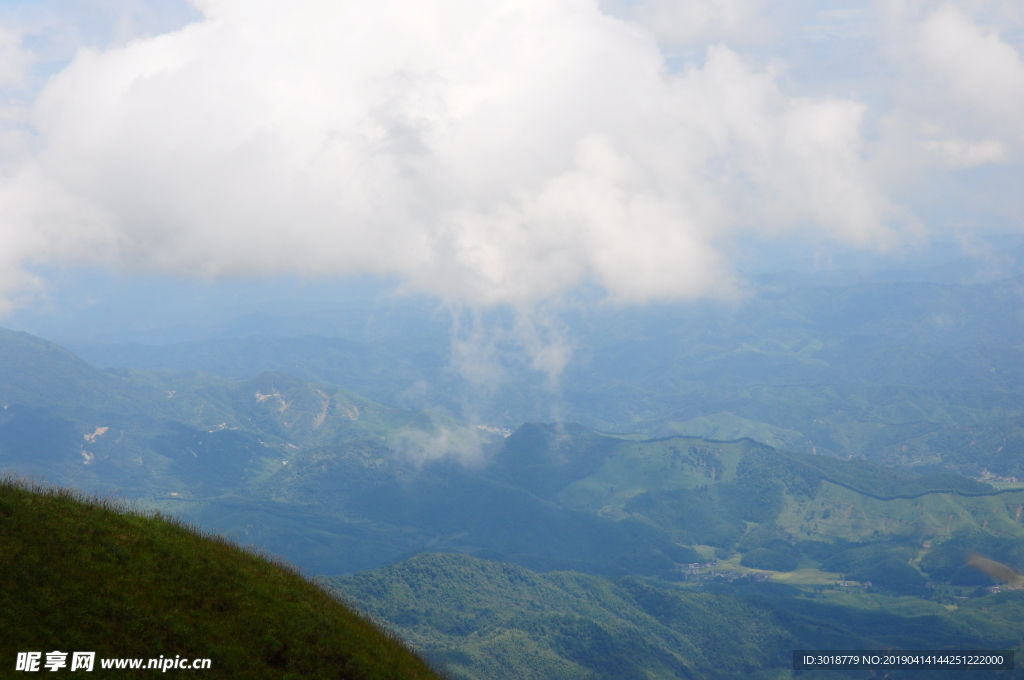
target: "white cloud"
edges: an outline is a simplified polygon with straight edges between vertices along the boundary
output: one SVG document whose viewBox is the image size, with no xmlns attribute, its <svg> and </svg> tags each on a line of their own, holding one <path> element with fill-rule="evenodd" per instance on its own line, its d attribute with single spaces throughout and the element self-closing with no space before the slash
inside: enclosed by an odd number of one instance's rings
<svg viewBox="0 0 1024 680">
<path fill-rule="evenodd" d="M 486 463 L 482 446 L 486 440 L 482 429 L 463 425 L 437 416 L 427 411 L 420 414 L 431 421 L 428 426 L 412 426 L 404 428 L 395 434 L 389 442 L 393 452 L 402 460 L 418 467 L 439 460 L 453 460 L 469 467 L 478 467 Z"/>
<path fill-rule="evenodd" d="M 383 274 L 444 298 L 458 311 L 508 303 L 515 308 L 509 328 L 477 321 L 454 330 L 453 363 L 482 390 L 501 382 L 500 353 L 521 352 L 554 382 L 574 350 L 558 323 L 559 295 L 575 286 L 597 284 L 616 302 L 734 295 L 744 287 L 731 270 L 732 247 L 754 234 L 760 244 L 777 237 L 885 250 L 921 240 L 924 230 L 905 205 L 929 206 L 935 173 L 996 163 L 1014 169 L 1024 131 L 1024 65 L 1010 37 L 1024 22 L 1019 5 L 979 0 L 954 4 L 923 1 L 780 5 L 753 0 L 608 0 L 603 11 L 597 0 L 382 0 L 376 3 L 201 0 L 198 20 L 186 25 L 189 12 L 146 0 L 89 0 L 108 21 L 85 30 L 65 0 L 46 1 L 68 20 L 62 29 L 52 13 L 0 30 L 0 85 L 16 93 L 0 109 L 0 313 L 42 291 L 43 282 L 29 273 L 36 263 L 84 263 L 122 270 L 200 277 Z M 71 60 L 51 78 L 39 64 Z M 34 54 L 23 50 L 23 34 L 32 34 Z"/>
<path fill-rule="evenodd" d="M 978 25 L 973 18 L 952 4 L 947 4 L 931 12 L 920 25 L 918 48 L 922 59 L 946 85 L 953 102 L 971 112 L 978 119 L 1020 139 L 1024 138 L 1024 62 L 1015 48 L 1003 40 L 995 30 Z"/>
<path fill-rule="evenodd" d="M 922 142 L 922 147 L 929 153 L 939 157 L 947 166 L 955 168 L 967 168 L 1002 161 L 1006 155 L 1004 145 L 997 139 L 988 139 L 974 142 L 953 138 L 955 139 L 929 140 Z"/>
<path fill-rule="evenodd" d="M 0 25 L 0 88 L 20 85 L 23 81 L 26 69 L 32 62 L 31 55 L 23 49 L 20 36 Z"/>
<path fill-rule="evenodd" d="M 648 28 L 662 41 L 669 44 L 688 43 L 703 40 L 715 41 L 745 33 L 749 30 L 752 20 L 760 18 L 763 0 L 642 0 L 634 3 L 615 3 L 625 5 L 618 12 L 633 18 Z"/>
<path fill-rule="evenodd" d="M 97 262 L 120 268 L 200 276 L 371 273 L 396 274 L 418 288 L 467 303 L 527 306 L 582 282 L 596 282 L 621 301 L 732 294 L 736 284 L 718 244 L 747 227 L 766 235 L 806 230 L 861 247 L 888 247 L 899 239 L 888 200 L 871 174 L 862 140 L 864 105 L 848 99 L 799 97 L 782 92 L 778 67 L 758 68 L 724 45 L 712 46 L 701 61 L 675 74 L 667 71 L 655 39 L 635 24 L 608 16 L 588 0 L 529 0 L 348 3 L 203 0 L 204 19 L 176 31 L 105 50 L 85 49 L 41 91 L 32 111 L 37 151 L 4 178 L 0 198 L 13 206 L 0 223 L 10 273 L 32 261 Z M 714 11 L 728 18 L 741 10 L 727 2 Z M 4 293 L 18 288 L 18 275 L 8 273 Z"/>
</svg>

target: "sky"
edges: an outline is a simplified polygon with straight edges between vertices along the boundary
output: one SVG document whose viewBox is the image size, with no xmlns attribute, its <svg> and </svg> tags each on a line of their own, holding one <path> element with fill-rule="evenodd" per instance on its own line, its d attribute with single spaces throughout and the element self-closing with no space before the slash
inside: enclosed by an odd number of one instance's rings
<svg viewBox="0 0 1024 680">
<path fill-rule="evenodd" d="M 471 310 L 506 305 L 528 316 L 582 287 L 595 288 L 615 304 L 742 296 L 759 259 L 817 262 L 839 253 L 912 254 L 950 240 L 984 250 L 988 235 L 1024 233 L 1021 162 L 1024 145 L 1024 4 L 1008 1 L 769 2 L 760 0 L 380 0 L 376 2 L 233 0 L 5 0 L 0 8 L 0 311 L 9 316 L 45 307 L 91 272 L 125 290 L 144 290 L 166 280 L 198 283 L 376 279 Z"/>
</svg>

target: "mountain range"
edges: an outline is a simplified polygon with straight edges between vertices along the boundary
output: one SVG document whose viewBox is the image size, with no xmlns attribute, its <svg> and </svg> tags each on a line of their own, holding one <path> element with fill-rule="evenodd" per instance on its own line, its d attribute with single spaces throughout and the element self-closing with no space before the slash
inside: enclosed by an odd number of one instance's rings
<svg viewBox="0 0 1024 680">
<path fill-rule="evenodd" d="M 776 281 L 739 309 L 702 307 L 583 312 L 566 322 L 587 337 L 555 387 L 526 365 L 504 362 L 505 382 L 493 391 L 468 386 L 446 361 L 440 334 L 422 333 L 417 351 L 394 339 L 258 336 L 162 346 L 80 345 L 93 364 L 52 343 L 19 331 L 0 332 L 0 469 L 93 493 L 112 493 L 290 561 L 462 678 L 788 677 L 787 653 L 803 647 L 1018 647 L 1020 599 L 968 563 L 975 554 L 1024 572 L 1022 389 L 1019 279 L 982 284 L 878 283 L 809 288 Z M 718 649 L 713 641 L 724 630 L 746 631 L 747 646 Z M 557 403 L 562 420 L 530 420 Z"/>
</svg>

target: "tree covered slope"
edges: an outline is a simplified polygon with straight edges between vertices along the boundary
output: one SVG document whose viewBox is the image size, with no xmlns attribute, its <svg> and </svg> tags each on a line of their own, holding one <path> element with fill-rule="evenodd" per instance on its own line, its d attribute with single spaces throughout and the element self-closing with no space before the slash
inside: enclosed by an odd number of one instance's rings
<svg viewBox="0 0 1024 680">
<path fill-rule="evenodd" d="M 406 562 L 327 582 L 351 601 L 403 635 L 414 646 L 445 665 L 458 680 L 508 680 L 552 678 L 580 680 L 615 680 L 639 678 L 738 680 L 742 678 L 790 678 L 793 649 L 845 649 L 1018 648 L 1024 643 L 1024 591 L 1013 591 L 964 600 L 954 609 L 921 598 L 834 590 L 816 592 L 779 584 L 744 581 L 693 588 L 673 588 L 633 577 L 608 578 L 569 572 L 537 573 L 517 566 L 480 560 L 458 554 L 423 554 Z M 954 679 L 958 674 L 929 671 L 929 677 Z M 1024 677 L 1020 670 L 985 677 Z M 912 672 L 888 674 L 890 678 L 918 677 Z M 862 671 L 830 677 L 863 677 Z"/>
</svg>

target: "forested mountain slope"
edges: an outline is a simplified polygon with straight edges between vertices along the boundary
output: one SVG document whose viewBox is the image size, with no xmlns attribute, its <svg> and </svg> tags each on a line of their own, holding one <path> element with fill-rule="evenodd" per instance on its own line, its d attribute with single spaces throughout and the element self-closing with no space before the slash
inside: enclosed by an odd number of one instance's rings
<svg viewBox="0 0 1024 680">
<path fill-rule="evenodd" d="M 446 668 L 459 680 L 509 680 L 551 678 L 587 680 L 618 680 L 624 678 L 703 678 L 719 680 L 747 678 L 790 678 L 793 649 L 846 649 L 1017 648 L 1019 655 L 1024 637 L 1024 593 L 1014 591 L 960 600 L 960 606 L 950 609 L 932 601 L 911 597 L 841 591 L 850 589 L 804 590 L 788 585 L 742 581 L 676 589 L 629 576 L 615 579 L 569 572 L 538 574 L 520 567 L 450 554 L 424 554 L 408 561 L 350 577 L 327 579 L 329 584 Z M 928 671 L 930 678 L 962 678 L 962 671 Z M 889 678 L 913 678 L 921 671 L 886 671 Z M 1009 672 L 983 673 L 986 677 L 1024 677 L 1024 671 Z M 862 670 L 821 677 L 865 677 Z"/>
</svg>

